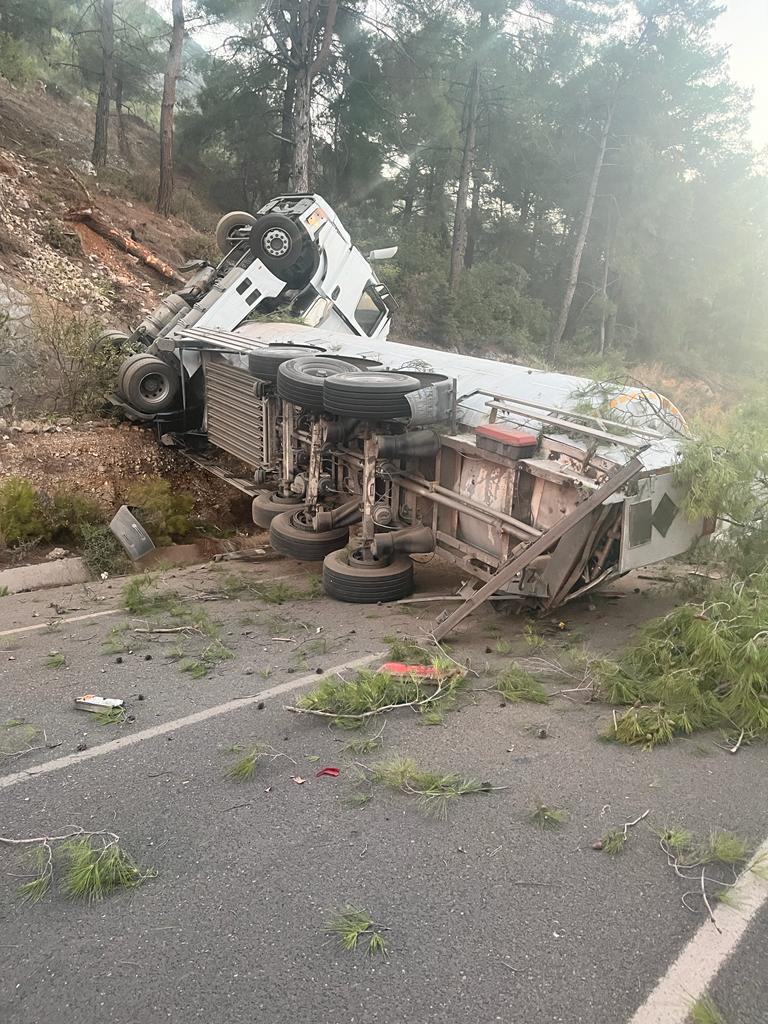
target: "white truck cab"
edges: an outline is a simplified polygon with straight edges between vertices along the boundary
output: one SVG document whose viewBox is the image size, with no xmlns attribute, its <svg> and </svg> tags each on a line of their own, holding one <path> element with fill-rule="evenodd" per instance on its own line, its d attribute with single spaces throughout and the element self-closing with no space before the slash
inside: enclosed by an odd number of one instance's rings
<svg viewBox="0 0 768 1024">
<path fill-rule="evenodd" d="M 387 337 L 392 317 L 392 301 L 387 288 L 373 272 L 370 264 L 355 246 L 331 206 L 318 195 L 278 196 L 260 209 L 256 216 L 235 212 L 223 217 L 217 229 L 217 239 L 225 257 L 223 262 L 231 268 L 221 281 L 216 300 L 194 323 L 199 327 L 232 330 L 262 306 L 271 311 L 279 305 L 285 309 L 286 318 L 300 323 L 370 338 Z M 379 251 L 379 256 L 396 254 L 396 248 Z"/>
</svg>

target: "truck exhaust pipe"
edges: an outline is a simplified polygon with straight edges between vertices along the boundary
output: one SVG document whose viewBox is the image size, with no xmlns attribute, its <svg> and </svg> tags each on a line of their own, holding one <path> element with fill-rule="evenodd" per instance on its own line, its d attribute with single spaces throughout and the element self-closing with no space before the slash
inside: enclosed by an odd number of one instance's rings
<svg viewBox="0 0 768 1024">
<path fill-rule="evenodd" d="M 425 526 L 409 527 L 390 532 L 376 534 L 373 541 L 372 550 L 375 557 L 380 559 L 389 557 L 397 552 L 412 554 L 420 554 L 431 553 L 435 547 L 435 539 L 432 530 Z"/>
</svg>

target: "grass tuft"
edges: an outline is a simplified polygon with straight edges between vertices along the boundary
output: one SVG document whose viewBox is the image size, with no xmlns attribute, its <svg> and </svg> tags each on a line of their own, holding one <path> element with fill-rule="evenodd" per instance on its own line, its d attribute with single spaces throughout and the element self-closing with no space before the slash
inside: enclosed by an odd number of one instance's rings
<svg viewBox="0 0 768 1024">
<path fill-rule="evenodd" d="M 744 838 L 732 832 L 724 830 L 716 830 L 709 833 L 703 857 L 710 860 L 729 865 L 744 865 L 750 857 L 750 846 Z"/>
<path fill-rule="evenodd" d="M 66 667 L 67 663 L 65 655 L 60 652 L 53 652 L 46 658 L 46 667 L 56 670 Z"/>
<path fill-rule="evenodd" d="M 725 1020 L 711 997 L 707 995 L 703 995 L 693 1003 L 689 1012 L 689 1018 L 690 1024 L 726 1024 Z"/>
<path fill-rule="evenodd" d="M 463 777 L 454 773 L 444 774 L 420 770 L 414 760 L 408 757 L 397 757 L 388 761 L 384 761 L 370 767 L 363 767 L 363 778 L 371 783 L 384 785 L 389 788 L 418 798 L 419 803 L 424 813 L 445 821 L 450 806 L 457 798 L 472 794 L 491 792 L 494 788 L 491 783 Z"/>
<path fill-rule="evenodd" d="M 343 909 L 333 914 L 328 923 L 328 931 L 337 936 L 342 948 L 347 951 L 353 951 L 357 949 L 359 944 L 365 945 L 368 955 L 382 954 L 386 956 L 387 948 L 384 936 L 375 929 L 382 927 L 376 924 L 371 914 L 366 910 L 347 904 Z"/>
<path fill-rule="evenodd" d="M 567 821 L 569 817 L 568 812 L 564 809 L 554 807 L 546 805 L 540 802 L 535 807 L 531 815 L 531 819 L 536 826 L 543 830 L 555 830 L 561 828 Z"/>
<path fill-rule="evenodd" d="M 22 719 L 10 719 L 0 725 L 0 761 L 22 752 L 41 736 L 41 731 L 37 726 L 27 723 Z"/>
<path fill-rule="evenodd" d="M 529 623 L 524 628 L 524 638 L 526 643 L 531 649 L 536 651 L 541 649 L 544 646 L 545 642 L 544 638 L 533 625 Z"/>
<path fill-rule="evenodd" d="M 550 697 L 543 685 L 532 675 L 513 662 L 497 678 L 496 688 L 503 698 L 509 702 L 528 701 L 540 704 L 549 703 Z"/>
<path fill-rule="evenodd" d="M 116 655 L 127 653 L 134 648 L 133 643 L 129 641 L 128 633 L 130 629 L 130 624 L 126 622 L 112 627 L 104 642 L 103 649 L 105 654 Z"/>
<path fill-rule="evenodd" d="M 354 756 L 359 756 L 367 754 L 381 748 L 383 744 L 383 727 L 379 732 L 372 736 L 365 736 L 349 741 L 343 748 L 344 753 Z"/>
<path fill-rule="evenodd" d="M 200 679 L 207 676 L 209 668 L 203 661 L 193 658 L 184 658 L 179 664 L 179 671 L 183 673 L 188 674 L 194 679 Z"/>
<path fill-rule="evenodd" d="M 251 780 L 255 774 L 256 768 L 259 763 L 264 757 L 266 753 L 261 747 L 254 746 L 228 768 L 225 774 L 227 778 L 242 782 Z"/>
<path fill-rule="evenodd" d="M 412 675 L 399 676 L 372 670 L 361 670 L 350 680 L 327 678 L 313 690 L 300 697 L 296 704 L 299 710 L 331 717 L 335 724 L 353 726 L 360 724 L 367 717 L 400 707 L 414 707 L 422 713 L 431 712 L 439 705 L 440 712 L 454 707 L 457 695 L 465 681 L 465 674 L 454 664 L 433 659 L 433 664 L 441 675 L 439 680 Z"/>
<path fill-rule="evenodd" d="M 601 844 L 602 851 L 611 855 L 617 855 L 623 852 L 627 838 L 627 835 L 622 828 L 612 828 L 602 837 Z"/>
<path fill-rule="evenodd" d="M 127 713 L 125 708 L 116 706 L 100 711 L 95 714 L 95 718 L 98 724 L 107 726 L 112 725 L 121 725 L 126 721 Z"/>
<path fill-rule="evenodd" d="M 397 636 L 393 634 L 383 636 L 384 641 L 388 646 L 388 653 L 387 660 L 400 663 L 426 665 L 430 664 L 433 653 L 424 645 L 411 638 Z"/>
<path fill-rule="evenodd" d="M 90 903 L 101 899 L 120 888 L 134 888 L 142 883 L 148 875 L 140 869 L 133 859 L 116 842 L 99 847 L 89 838 L 76 840 L 66 844 L 65 852 L 68 862 L 61 884 L 62 891 L 68 898 L 85 900 Z"/>
</svg>

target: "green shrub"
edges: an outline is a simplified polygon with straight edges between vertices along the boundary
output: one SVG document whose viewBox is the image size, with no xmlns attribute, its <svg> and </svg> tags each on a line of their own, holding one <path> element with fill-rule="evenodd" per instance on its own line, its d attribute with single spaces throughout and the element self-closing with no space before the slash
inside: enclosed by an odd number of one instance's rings
<svg viewBox="0 0 768 1024">
<path fill-rule="evenodd" d="M 34 336 L 29 355 L 32 359 L 26 379 L 20 381 L 17 390 L 20 401 L 24 404 L 73 416 L 87 415 L 99 412 L 104 404 L 105 396 L 113 387 L 118 369 L 126 354 L 116 346 L 103 344 L 104 324 L 97 318 L 85 312 L 73 313 L 58 303 L 40 303 L 33 313 Z"/>
<path fill-rule="evenodd" d="M 34 61 L 29 55 L 23 43 L 6 33 L 0 33 L 0 74 L 13 85 L 24 86 L 36 77 L 37 67 Z"/>
<path fill-rule="evenodd" d="M 737 577 L 744 577 L 753 572 L 761 572 L 768 564 L 768 403 L 762 394 L 734 410 L 716 427 L 701 425 L 694 438 L 684 445 L 683 456 L 675 472 L 675 480 L 683 494 L 682 509 L 689 519 L 720 517 L 729 524 L 725 536 L 716 542 L 728 566 Z"/>
<path fill-rule="evenodd" d="M 43 501 L 37 489 L 28 481 L 18 477 L 9 477 L 0 486 L 0 532 L 6 545 L 14 545 L 36 541 L 44 541 L 50 539 L 51 533 Z"/>
<path fill-rule="evenodd" d="M 85 530 L 96 525 L 104 522 L 105 515 L 100 507 L 95 501 L 76 492 L 68 490 L 62 490 L 53 495 L 45 511 L 49 524 L 51 535 L 55 540 L 81 544 L 85 538 Z"/>
<path fill-rule="evenodd" d="M 195 525 L 190 517 L 194 504 L 194 497 L 187 492 L 174 491 L 169 482 L 160 478 L 156 478 L 134 485 L 128 493 L 128 503 L 136 508 L 138 517 L 156 545 L 163 546 L 188 537 L 193 530 Z"/>
<path fill-rule="evenodd" d="M 110 576 L 122 575 L 130 572 L 131 564 L 124 550 L 107 526 L 102 524 L 94 525 L 86 523 L 81 528 L 82 557 L 91 574 L 95 577 L 99 577 L 102 573 L 106 573 Z"/>
</svg>

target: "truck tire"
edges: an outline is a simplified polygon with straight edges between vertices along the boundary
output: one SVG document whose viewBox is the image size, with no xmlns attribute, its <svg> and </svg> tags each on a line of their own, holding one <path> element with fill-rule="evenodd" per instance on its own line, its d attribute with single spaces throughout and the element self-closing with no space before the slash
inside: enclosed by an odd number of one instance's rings
<svg viewBox="0 0 768 1024">
<path fill-rule="evenodd" d="M 125 360 L 119 376 L 119 387 L 129 405 L 138 411 L 144 413 L 163 413 L 176 408 L 180 384 L 179 371 L 156 356 L 141 354 Z"/>
<path fill-rule="evenodd" d="M 365 604 L 394 601 L 412 594 L 414 585 L 413 563 L 407 556 L 397 555 L 388 563 L 365 563 L 358 557 L 359 551 L 340 550 L 327 555 L 323 563 L 323 585 L 325 593 L 333 599 L 344 602 Z"/>
<path fill-rule="evenodd" d="M 270 524 L 270 543 L 273 549 L 279 553 L 301 561 L 323 561 L 326 555 L 345 547 L 349 539 L 349 529 L 344 527 L 318 532 L 313 530 L 311 526 L 303 520 L 301 511 L 296 512 L 285 512 L 275 517 Z"/>
<path fill-rule="evenodd" d="M 266 490 L 261 492 L 252 500 L 252 517 L 254 524 L 264 529 L 268 529 L 273 519 L 280 514 L 287 511 L 295 511 L 298 506 L 302 504 L 300 499 L 296 495 L 282 496 L 273 491 Z"/>
<path fill-rule="evenodd" d="M 290 271 L 301 259 L 305 246 L 311 244 L 306 230 L 289 217 L 281 214 L 268 214 L 257 219 L 251 232 L 250 247 L 254 256 L 262 261 L 275 276 L 284 281 L 290 280 Z"/>
<path fill-rule="evenodd" d="M 249 367 L 249 372 L 260 379 L 273 381 L 277 380 L 279 366 L 289 360 L 307 356 L 322 354 L 325 350 L 317 346 L 307 345 L 289 345 L 273 344 L 264 349 L 257 352 L 250 353 L 248 357 Z"/>
<path fill-rule="evenodd" d="M 221 217 L 216 226 L 215 237 L 218 248 L 224 255 L 228 255 L 236 245 L 247 237 L 246 229 L 251 227 L 256 222 L 256 218 L 250 213 L 243 211 L 233 211 Z"/>
<path fill-rule="evenodd" d="M 342 416 L 360 419 L 381 420 L 407 418 L 412 414 L 405 395 L 420 388 L 420 382 L 416 378 L 406 374 L 387 371 L 362 371 L 355 374 L 341 373 L 326 379 L 323 390 L 323 400 L 326 411 Z"/>
<path fill-rule="evenodd" d="M 280 397 L 304 408 L 315 411 L 323 411 L 324 407 L 323 385 L 326 378 L 338 373 L 355 374 L 361 372 L 355 366 L 339 357 L 323 355 L 319 356 L 306 356 L 284 362 L 278 367 L 277 382 L 277 390 Z"/>
</svg>

